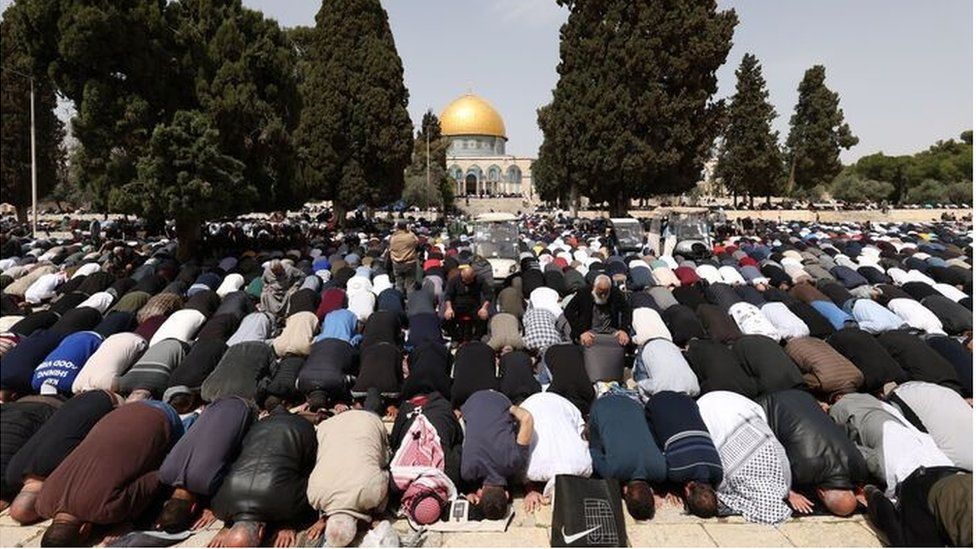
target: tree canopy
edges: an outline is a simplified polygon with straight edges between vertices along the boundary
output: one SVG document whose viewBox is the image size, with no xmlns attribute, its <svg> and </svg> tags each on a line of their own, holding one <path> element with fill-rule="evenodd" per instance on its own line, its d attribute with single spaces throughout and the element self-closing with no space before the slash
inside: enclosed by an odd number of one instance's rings
<svg viewBox="0 0 976 549">
<path fill-rule="evenodd" d="M 737 79 L 736 92 L 729 101 L 727 121 L 715 171 L 727 189 L 733 192 L 751 196 L 772 196 L 780 193 L 784 179 L 782 158 L 778 140 L 778 132 L 772 130 L 772 122 L 776 116 L 775 108 L 769 103 L 765 80 L 762 75 L 762 69 L 755 55 L 746 53 L 736 73 Z"/>
<path fill-rule="evenodd" d="M 38 197 L 42 199 L 57 186 L 62 175 L 66 155 L 63 145 L 65 126 L 55 113 L 57 98 L 54 86 L 44 72 L 36 73 L 25 45 L 18 37 L 22 30 L 17 28 L 25 23 L 23 4 L 14 4 L 6 10 L 0 23 L 0 58 L 4 61 L 0 75 L 0 110 L 4 114 L 0 120 L 0 193 L 2 200 L 16 206 L 19 220 L 26 221 L 26 209 L 32 202 L 31 173 L 31 110 L 30 97 L 32 76 L 34 81 L 37 175 Z"/>
<path fill-rule="evenodd" d="M 190 253 L 192 245 L 199 233 L 202 210 L 212 217 L 238 212 L 239 203 L 254 203 L 258 197 L 258 189 L 244 178 L 245 164 L 224 152 L 219 133 L 206 113 L 194 110 L 177 112 L 170 124 L 161 124 L 156 127 L 150 140 L 147 153 L 139 159 L 136 179 L 113 191 L 113 199 L 124 207 L 143 212 L 147 215 L 171 215 L 175 220 L 178 231 L 183 235 L 180 241 L 180 255 L 184 257 Z"/>
<path fill-rule="evenodd" d="M 959 142 L 952 139 L 937 142 L 924 151 L 911 155 L 888 156 L 881 152 L 861 157 L 850 169 L 861 178 L 887 182 L 892 185 L 892 192 L 885 198 L 894 203 L 959 202 L 972 203 L 972 183 L 973 157 L 972 130 L 961 133 Z M 942 185 L 942 196 L 934 200 L 936 185 Z M 912 193 L 914 189 L 924 184 L 926 188 Z M 952 187 L 952 196 L 947 196 Z"/>
<path fill-rule="evenodd" d="M 717 89 L 716 70 L 725 62 L 737 18 L 732 10 L 718 12 L 714 1 L 680 0 L 665 3 L 651 0 L 563 0 L 559 3 L 570 8 L 568 20 L 561 28 L 559 78 L 550 104 L 539 112 L 539 123 L 544 135 L 538 167 L 533 170 L 543 197 L 562 195 L 569 186 L 596 202 L 610 201 L 613 214 L 624 214 L 631 198 L 681 192 L 692 187 L 699 180 L 706 155 L 720 129 L 722 104 L 712 99 Z"/>
<path fill-rule="evenodd" d="M 791 189 L 796 187 L 804 189 L 828 185 L 839 174 L 843 167 L 839 157 L 840 149 L 849 149 L 859 142 L 845 121 L 838 94 L 826 87 L 826 69 L 821 65 L 815 65 L 806 71 L 798 89 L 798 100 L 790 122 L 790 130 L 786 143 L 787 156 L 789 164 L 789 185 Z"/>
<path fill-rule="evenodd" d="M 396 49 L 385 11 L 378 0 L 324 0 L 305 54 L 308 70 L 301 88 L 303 109 L 296 137 L 300 150 L 302 182 L 311 196 L 333 200 L 342 212 L 360 205 L 379 206 L 398 198 L 402 193 L 405 169 L 410 162 L 413 128 L 407 110 L 408 92 L 404 84 L 402 63 Z"/>
<path fill-rule="evenodd" d="M 442 136 L 439 119 L 429 108 L 422 118 L 421 128 L 414 141 L 411 165 L 406 168 L 403 199 L 407 204 L 425 208 L 431 207 L 445 208 L 454 200 L 454 183 L 447 173 L 446 160 L 449 140 Z M 427 175 L 428 161 L 428 145 L 429 144 L 430 169 L 429 184 Z"/>
<path fill-rule="evenodd" d="M 103 0 L 20 0 L 26 21 L 18 37 L 27 47 L 34 70 L 50 75 L 58 91 L 75 103 L 77 113 L 71 124 L 79 145 L 71 158 L 80 186 L 86 190 L 97 210 L 137 213 L 155 222 L 187 216 L 185 211 L 167 208 L 173 201 L 154 202 L 152 196 L 125 196 L 148 187 L 144 184 L 135 185 L 140 165 L 179 157 L 151 158 L 162 149 L 148 147 L 156 128 L 188 128 L 187 120 L 175 121 L 175 112 L 193 113 L 194 129 L 204 123 L 213 134 L 220 153 L 241 162 L 243 178 L 258 192 L 238 194 L 233 201 L 216 207 L 209 202 L 197 202 L 192 209 L 198 222 L 212 215 L 233 214 L 299 204 L 304 197 L 294 189 L 294 149 L 290 140 L 300 112 L 295 73 L 296 52 L 285 34 L 273 20 L 242 6 L 240 0 L 197 0 L 130 2 Z"/>
</svg>

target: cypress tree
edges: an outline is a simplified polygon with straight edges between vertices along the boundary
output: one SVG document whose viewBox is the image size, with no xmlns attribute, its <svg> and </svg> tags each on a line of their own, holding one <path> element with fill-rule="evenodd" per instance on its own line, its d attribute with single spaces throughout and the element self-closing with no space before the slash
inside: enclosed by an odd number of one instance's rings
<svg viewBox="0 0 976 549">
<path fill-rule="evenodd" d="M 406 168 L 403 200 L 409 205 L 414 205 L 424 208 L 432 207 L 445 208 L 454 200 L 454 183 L 447 173 L 446 161 L 449 140 L 442 136 L 439 118 L 429 109 L 424 115 L 413 146 L 412 163 Z M 428 149 L 430 158 L 429 169 L 429 185 L 428 182 Z"/>
<path fill-rule="evenodd" d="M 727 188 L 736 193 L 748 194 L 751 201 L 757 195 L 769 197 L 780 192 L 784 177 L 782 160 L 778 142 L 778 132 L 773 131 L 771 125 L 776 116 L 775 110 L 768 100 L 768 93 L 760 64 L 754 55 L 746 53 L 736 73 L 737 78 L 736 91 L 729 103 L 724 137 L 716 168 L 716 174 Z"/>
<path fill-rule="evenodd" d="M 306 54 L 309 71 L 302 84 L 303 109 L 296 137 L 300 149 L 300 177 L 312 196 L 333 200 L 340 214 L 358 205 L 377 206 L 399 198 L 403 188 L 404 170 L 410 162 L 413 128 L 407 111 L 408 93 L 403 81 L 403 68 L 390 30 L 386 13 L 378 0 L 324 0 L 316 19 L 315 31 Z"/>
<path fill-rule="evenodd" d="M 790 130 L 786 144 L 789 167 L 789 188 L 810 189 L 817 186 L 827 186 L 842 170 L 839 154 L 841 149 L 848 149 L 859 143 L 844 120 L 843 110 L 839 108 L 840 96 L 825 85 L 825 68 L 821 65 L 815 65 L 806 71 L 798 89 L 798 101 L 790 121 Z"/>
<path fill-rule="evenodd" d="M 625 215 L 631 198 L 682 192 L 692 187 L 699 180 L 706 155 L 720 130 L 722 103 L 711 100 L 717 89 L 716 70 L 725 62 L 737 17 L 732 10 L 718 12 L 714 0 L 560 0 L 560 4 L 569 7 L 569 17 L 561 30 L 559 77 L 552 102 L 539 118 L 545 139 L 539 155 L 545 161 L 543 175 L 570 176 L 569 185 L 596 202 L 609 201 L 612 215 Z"/>
<path fill-rule="evenodd" d="M 12 204 L 16 209 L 18 220 L 27 221 L 26 211 L 32 200 L 30 126 L 31 122 L 30 87 L 34 68 L 23 42 L 18 40 L 16 26 L 23 23 L 22 14 L 23 4 L 17 3 L 8 8 L 0 21 L 0 57 L 3 61 L 3 69 L 0 73 L 0 110 L 4 114 L 0 120 L 0 193 L 3 201 Z M 62 171 L 66 154 L 62 144 L 65 133 L 64 125 L 54 112 L 57 101 L 54 87 L 49 79 L 43 73 L 34 76 L 34 89 L 38 196 L 41 200 L 54 188 Z"/>
</svg>

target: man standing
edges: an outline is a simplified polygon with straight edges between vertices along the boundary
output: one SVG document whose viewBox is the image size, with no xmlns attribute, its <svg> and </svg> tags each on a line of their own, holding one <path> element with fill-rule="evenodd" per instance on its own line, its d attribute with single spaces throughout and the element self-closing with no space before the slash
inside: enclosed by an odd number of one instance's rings
<svg viewBox="0 0 976 549">
<path fill-rule="evenodd" d="M 461 408 L 466 429 L 462 448 L 461 467 L 462 480 L 482 487 L 467 498 L 473 503 L 480 506 L 486 519 L 497 520 L 505 517 L 508 506 L 509 495 L 506 489 L 508 479 L 520 476 L 526 470 L 534 429 L 532 415 L 525 409 L 515 406 L 501 393 L 491 390 L 483 390 L 472 394 Z"/>
<path fill-rule="evenodd" d="M 461 266 L 459 275 L 449 281 L 445 293 L 445 305 L 444 320 L 453 323 L 454 341 L 463 342 L 482 338 L 486 331 L 486 322 L 488 318 L 488 309 L 491 298 L 489 290 L 486 284 L 476 276 L 475 270 L 469 265 Z"/>
<path fill-rule="evenodd" d="M 612 335 L 620 346 L 629 344 L 632 319 L 632 309 L 623 293 L 613 286 L 611 278 L 604 274 L 596 276 L 591 290 L 583 289 L 578 291 L 566 307 L 564 315 L 571 328 L 571 338 L 585 346 L 593 345 L 598 334 Z"/>
<path fill-rule="evenodd" d="M 389 257 L 392 264 L 396 286 L 403 296 L 407 296 L 415 290 L 417 274 L 417 257 L 416 250 L 419 239 L 407 227 L 405 221 L 399 221 L 396 226 L 396 230 L 390 238 L 389 247 Z"/>
</svg>

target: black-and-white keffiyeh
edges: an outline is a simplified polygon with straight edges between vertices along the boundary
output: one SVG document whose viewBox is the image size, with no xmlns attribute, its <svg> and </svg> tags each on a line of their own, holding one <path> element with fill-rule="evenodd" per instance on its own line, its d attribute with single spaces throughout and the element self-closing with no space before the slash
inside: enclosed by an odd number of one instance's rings
<svg viewBox="0 0 976 549">
<path fill-rule="evenodd" d="M 750 417 L 741 423 L 718 449 L 724 468 L 724 479 L 718 490 L 718 498 L 721 504 L 741 514 L 747 521 L 769 524 L 777 524 L 789 518 L 792 512 L 784 500 L 788 494 L 791 480 L 787 457 L 785 451 L 759 417 Z"/>
</svg>

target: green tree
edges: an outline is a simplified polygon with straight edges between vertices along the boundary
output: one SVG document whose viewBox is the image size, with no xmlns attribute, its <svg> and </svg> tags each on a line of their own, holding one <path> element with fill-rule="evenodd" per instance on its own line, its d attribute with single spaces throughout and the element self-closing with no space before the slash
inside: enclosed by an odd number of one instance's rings
<svg viewBox="0 0 976 549">
<path fill-rule="evenodd" d="M 345 211 L 358 205 L 375 206 L 387 203 L 401 196 L 405 169 L 410 162 L 413 135 L 412 124 L 407 112 L 408 92 L 404 84 L 402 63 L 396 49 L 385 11 L 378 0 L 324 0 L 316 19 L 315 30 L 306 55 L 309 72 L 304 78 L 301 92 L 303 107 L 296 137 L 300 150 L 300 179 L 313 196 L 333 200 L 342 220 Z"/>
<path fill-rule="evenodd" d="M 257 208 L 266 210 L 300 205 L 304 201 L 303 193 L 291 187 L 295 176 L 295 158 L 292 135 L 298 124 L 301 106 L 296 81 L 297 52 L 294 45 L 274 20 L 265 18 L 260 12 L 242 7 L 239 0 L 182 0 L 171 5 L 171 18 L 176 21 L 175 39 L 177 51 L 183 52 L 182 74 L 192 77 L 186 84 L 196 91 L 191 107 L 206 113 L 219 136 L 222 151 L 244 163 L 244 176 L 259 192 L 260 203 L 241 201 L 239 213 Z"/>
<path fill-rule="evenodd" d="M 37 177 L 39 199 L 43 199 L 58 183 L 63 170 L 66 155 L 63 143 L 65 132 L 64 125 L 55 112 L 57 101 L 55 88 L 44 73 L 35 74 L 28 52 L 18 37 L 18 26 L 23 25 L 23 5 L 17 2 L 6 10 L 0 23 L 0 58 L 3 66 L 0 75 L 0 110 L 3 114 L 0 125 L 0 199 L 15 206 L 18 220 L 25 223 L 27 208 L 32 203 L 30 134 L 31 114 L 30 94 L 32 75 L 34 83 Z"/>
<path fill-rule="evenodd" d="M 746 53 L 736 73 L 737 77 L 736 92 L 729 102 L 727 118 L 728 123 L 724 131 L 722 144 L 716 167 L 716 174 L 727 188 L 736 193 L 748 194 L 750 201 L 757 195 L 765 195 L 768 203 L 771 195 L 780 193 L 784 179 L 782 159 L 778 139 L 778 132 L 773 131 L 771 125 L 776 116 L 775 108 L 768 102 L 768 93 L 760 64 L 755 56 Z"/>
<path fill-rule="evenodd" d="M 843 110 L 839 108 L 840 99 L 838 94 L 825 85 L 825 68 L 821 65 L 815 65 L 806 71 L 798 89 L 798 101 L 790 121 L 790 130 L 786 143 L 787 156 L 789 167 L 789 186 L 791 190 L 795 188 L 809 188 L 820 185 L 827 185 L 840 173 L 842 166 L 839 157 L 840 149 L 848 149 L 858 143 L 858 138 L 854 136 L 844 118 Z"/>
<path fill-rule="evenodd" d="M 578 201 L 580 180 L 566 169 L 567 163 L 565 154 L 569 152 L 573 137 L 565 131 L 565 125 L 558 124 L 566 121 L 552 118 L 552 105 L 547 105 L 538 109 L 537 113 L 539 127 L 543 129 L 545 138 L 539 149 L 538 157 L 532 167 L 535 189 L 541 199 L 545 201 L 564 201 L 568 199 L 575 215 L 575 209 L 579 206 Z"/>
<path fill-rule="evenodd" d="M 961 181 L 947 185 L 946 195 L 949 202 L 957 204 L 973 204 L 973 186 L 971 181 Z"/>
<path fill-rule="evenodd" d="M 412 162 L 406 169 L 403 196 L 405 203 L 423 208 L 434 207 L 442 210 L 449 206 L 454 196 L 454 183 L 447 173 L 446 161 L 449 140 L 442 136 L 439 118 L 429 109 L 423 116 L 420 130 L 417 134 L 413 147 Z M 429 166 L 429 181 L 428 178 L 428 150 L 430 159 Z"/>
<path fill-rule="evenodd" d="M 946 202 L 948 191 L 946 185 L 939 181 L 932 179 L 926 179 L 917 185 L 910 188 L 906 194 L 905 201 L 909 204 L 918 204 L 922 205 Z"/>
<path fill-rule="evenodd" d="M 911 189 L 922 184 L 927 179 L 950 185 L 958 183 L 971 184 L 973 145 L 967 142 L 967 132 L 961 135 L 962 142 L 951 140 L 939 141 L 926 150 L 912 155 L 888 156 L 880 152 L 862 157 L 852 166 L 854 172 L 862 178 L 890 182 L 893 186 L 893 192 L 889 198 L 893 202 L 900 202 L 905 199 Z"/>
<path fill-rule="evenodd" d="M 683 0 L 664 2 L 652 0 L 557 0 L 569 9 L 569 18 L 561 29 L 559 77 L 550 106 L 540 111 L 539 122 L 545 139 L 540 151 L 546 192 L 567 184 L 595 202 L 610 201 L 612 215 L 625 215 L 631 198 L 681 192 L 693 187 L 700 177 L 705 157 L 720 129 L 722 104 L 711 100 L 717 89 L 716 71 L 726 60 L 737 18 L 732 10 L 718 12 L 715 1 Z"/>
<path fill-rule="evenodd" d="M 200 0 L 124 2 L 105 0 L 21 0 L 27 14 L 23 32 L 17 36 L 25 42 L 35 69 L 50 74 L 59 91 L 76 104 L 78 114 L 71 123 L 79 143 L 71 163 L 79 185 L 88 192 L 97 211 L 119 210 L 142 215 L 156 225 L 177 212 L 152 205 L 151 197 L 126 197 L 115 191 L 135 180 L 139 163 L 148 153 L 149 141 L 156 127 L 172 127 L 175 112 L 192 111 L 204 116 L 215 133 L 221 153 L 242 162 L 244 179 L 259 192 L 252 200 L 247 193 L 235 197 L 235 213 L 300 204 L 304 196 L 293 187 L 295 161 L 291 135 L 297 124 L 301 106 L 296 85 L 296 49 L 275 22 L 241 5 L 240 0 Z M 197 231 L 181 223 L 181 244 L 192 248 Z"/>
<path fill-rule="evenodd" d="M 177 111 L 171 123 L 158 125 L 152 135 L 147 152 L 138 162 L 136 179 L 113 190 L 110 198 L 125 208 L 175 220 L 179 236 L 179 256 L 184 259 L 191 255 L 203 220 L 240 212 L 240 203 L 253 204 L 258 198 L 257 188 L 244 177 L 246 165 L 223 151 L 219 131 L 213 127 L 210 117 L 204 111 Z"/>
<path fill-rule="evenodd" d="M 892 187 L 892 192 L 886 199 L 896 202 L 900 201 L 910 184 L 909 173 L 909 168 L 913 160 L 911 156 L 886 156 L 882 152 L 862 157 L 853 165 L 853 171 L 863 179 L 876 180 L 890 183 Z"/>
<path fill-rule="evenodd" d="M 853 173 L 843 173 L 834 180 L 831 186 L 831 195 L 835 199 L 847 202 L 870 202 L 879 203 L 889 199 L 894 191 L 894 187 L 890 182 L 864 179 Z"/>
<path fill-rule="evenodd" d="M 165 0 L 119 2 L 112 0 L 21 0 L 25 11 L 25 22 L 17 38 L 27 47 L 36 74 L 49 74 L 59 92 L 74 103 L 77 113 L 72 122 L 72 133 L 80 143 L 72 157 L 72 165 L 79 176 L 78 183 L 89 195 L 96 210 L 108 211 L 108 194 L 112 188 L 130 181 L 135 175 L 137 158 L 144 152 L 154 125 L 168 120 L 174 111 L 192 98 L 193 86 L 176 76 L 181 72 L 180 56 L 174 49 Z"/>
</svg>

